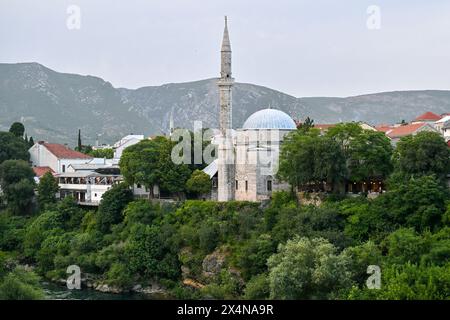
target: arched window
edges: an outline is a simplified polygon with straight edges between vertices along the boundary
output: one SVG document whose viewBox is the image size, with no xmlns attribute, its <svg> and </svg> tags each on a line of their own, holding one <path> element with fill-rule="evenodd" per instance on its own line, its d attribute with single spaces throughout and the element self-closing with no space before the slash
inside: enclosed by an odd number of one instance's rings
<svg viewBox="0 0 450 320">
<path fill-rule="evenodd" d="M 267 181 L 267 191 L 271 192 L 272 190 L 272 181 L 273 180 L 269 179 Z"/>
</svg>

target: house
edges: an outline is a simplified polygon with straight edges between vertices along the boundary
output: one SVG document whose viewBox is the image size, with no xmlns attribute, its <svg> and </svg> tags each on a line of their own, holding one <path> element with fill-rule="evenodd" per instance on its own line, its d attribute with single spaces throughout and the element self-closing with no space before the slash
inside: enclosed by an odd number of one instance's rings
<svg viewBox="0 0 450 320">
<path fill-rule="evenodd" d="M 126 148 L 133 145 L 138 143 L 144 139 L 144 135 L 127 135 L 113 145 L 114 155 L 114 159 L 120 159 L 123 152 Z"/>
<path fill-rule="evenodd" d="M 62 199 L 68 196 L 72 196 L 79 205 L 98 206 L 105 192 L 109 190 L 112 186 L 121 182 L 123 178 L 120 174 L 120 170 L 117 165 L 97 164 L 71 164 L 66 172 L 58 174 L 55 176 L 58 181 L 60 197 Z"/>
<path fill-rule="evenodd" d="M 399 126 L 397 126 L 384 124 L 380 124 L 380 125 L 375 126 L 375 128 L 377 131 L 385 133 L 397 127 Z"/>
<path fill-rule="evenodd" d="M 39 182 L 42 176 L 48 172 L 49 172 L 53 175 L 55 175 L 55 173 L 51 168 L 47 166 L 42 166 L 44 167 L 34 167 L 32 168 L 34 172 L 35 176 L 35 178 L 34 179 L 36 183 L 40 183 Z"/>
<path fill-rule="evenodd" d="M 443 115 L 443 117 L 439 120 L 434 123 L 435 128 L 440 132 L 443 137 L 444 137 L 445 141 L 449 141 L 450 139 L 450 115 Z"/>
<path fill-rule="evenodd" d="M 93 159 L 92 157 L 77 151 L 75 151 L 62 144 L 48 143 L 43 141 L 39 141 L 32 146 L 29 150 L 30 155 L 30 159 L 33 167 L 48 167 L 56 173 L 65 173 L 69 165 L 74 164 L 83 164 Z"/>
<path fill-rule="evenodd" d="M 392 128 L 391 130 L 386 131 L 386 134 L 391 140 L 394 145 L 400 140 L 400 138 L 411 135 L 414 135 L 420 132 L 425 131 L 437 132 L 437 131 L 433 126 L 432 124 L 425 122 L 416 122 L 418 123 L 413 123 Z"/>
<path fill-rule="evenodd" d="M 423 114 L 414 119 L 411 123 L 413 124 L 422 123 L 427 123 L 433 126 L 435 122 L 441 119 L 442 117 L 432 112 L 427 112 Z"/>
</svg>

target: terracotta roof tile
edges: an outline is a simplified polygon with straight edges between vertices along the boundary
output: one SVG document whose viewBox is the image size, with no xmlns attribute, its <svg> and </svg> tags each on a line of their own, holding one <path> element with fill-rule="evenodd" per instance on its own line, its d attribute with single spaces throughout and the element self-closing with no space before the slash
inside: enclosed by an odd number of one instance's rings
<svg viewBox="0 0 450 320">
<path fill-rule="evenodd" d="M 414 121 L 436 121 L 441 119 L 442 117 L 432 112 L 427 112 L 417 117 Z"/>
<path fill-rule="evenodd" d="M 397 127 L 396 127 L 391 130 L 386 132 L 387 135 L 391 138 L 396 138 L 406 136 L 412 134 L 421 128 L 427 125 L 426 123 L 416 123 L 412 124 L 404 125 Z"/>
<path fill-rule="evenodd" d="M 33 170 L 35 174 L 35 176 L 40 177 L 44 175 L 45 173 L 50 172 L 54 175 L 55 173 L 50 167 L 46 166 L 42 167 L 33 167 Z"/>
<path fill-rule="evenodd" d="M 63 159 L 92 159 L 92 157 L 84 154 L 80 152 L 72 150 L 64 145 L 51 143 L 43 143 L 44 146 L 53 154 L 58 158 Z"/>
<path fill-rule="evenodd" d="M 394 127 L 389 125 L 379 125 L 375 127 L 376 130 L 382 132 L 386 133 L 387 132 L 393 129 L 394 129 Z"/>
</svg>

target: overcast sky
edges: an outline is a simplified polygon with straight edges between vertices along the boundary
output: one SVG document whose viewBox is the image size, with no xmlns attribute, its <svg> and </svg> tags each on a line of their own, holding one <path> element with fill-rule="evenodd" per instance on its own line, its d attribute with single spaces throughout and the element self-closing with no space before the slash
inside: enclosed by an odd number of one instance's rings
<svg viewBox="0 0 450 320">
<path fill-rule="evenodd" d="M 128 0 L 124 1 L 104 0 L 0 0 L 0 62 L 38 62 L 56 71 L 100 76 L 117 87 L 135 88 L 172 82 L 184 82 L 219 76 L 219 53 L 223 27 L 223 16 L 228 14 L 230 35 L 233 52 L 233 73 L 236 81 L 264 85 L 298 97 L 311 96 L 346 96 L 384 91 L 420 89 L 450 89 L 450 1 L 446 0 L 341 0 L 244 0 Z M 77 5 L 81 11 L 80 29 L 68 29 L 68 5 Z M 366 13 L 369 5 L 377 5 L 381 11 L 380 29 L 371 30 L 367 26 L 367 19 L 376 16 Z"/>
</svg>

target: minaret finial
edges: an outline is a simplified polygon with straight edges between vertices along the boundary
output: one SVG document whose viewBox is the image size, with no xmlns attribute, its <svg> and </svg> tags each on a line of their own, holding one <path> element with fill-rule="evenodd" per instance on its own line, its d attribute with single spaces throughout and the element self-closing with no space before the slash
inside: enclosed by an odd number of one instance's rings
<svg viewBox="0 0 450 320">
<path fill-rule="evenodd" d="M 225 23 L 223 37 L 222 43 L 222 47 L 221 51 L 227 51 L 231 52 L 231 47 L 229 37 L 227 21 L 227 16 L 225 16 Z"/>
</svg>

